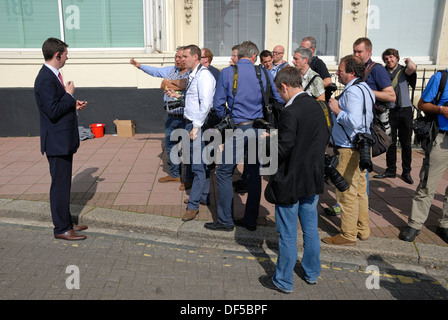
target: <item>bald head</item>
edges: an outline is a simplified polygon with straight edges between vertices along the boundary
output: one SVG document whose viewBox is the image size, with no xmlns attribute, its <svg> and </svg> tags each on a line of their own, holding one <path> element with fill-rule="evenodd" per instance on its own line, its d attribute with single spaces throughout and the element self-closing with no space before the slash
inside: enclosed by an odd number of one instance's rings
<svg viewBox="0 0 448 320">
<path fill-rule="evenodd" d="M 279 45 L 275 46 L 272 53 L 273 55 L 273 63 L 276 65 L 282 62 L 285 50 L 283 46 Z"/>
</svg>

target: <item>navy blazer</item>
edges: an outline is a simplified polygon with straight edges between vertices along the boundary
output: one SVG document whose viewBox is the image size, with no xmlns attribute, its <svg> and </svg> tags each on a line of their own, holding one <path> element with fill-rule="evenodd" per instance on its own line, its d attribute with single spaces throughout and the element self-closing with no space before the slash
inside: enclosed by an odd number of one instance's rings
<svg viewBox="0 0 448 320">
<path fill-rule="evenodd" d="M 79 146 L 79 139 L 78 122 L 76 108 L 76 101 L 65 89 L 57 77 L 45 64 L 41 69 L 35 81 L 34 89 L 35 97 L 38 106 L 40 117 L 41 153 L 45 153 L 49 156 L 57 156 L 74 154 L 77 150 Z"/>
<path fill-rule="evenodd" d="M 278 171 L 271 177 L 265 190 L 265 197 L 268 202 L 280 205 L 291 205 L 296 203 L 300 198 L 312 196 L 324 193 L 324 164 L 325 152 L 329 137 L 325 116 L 321 106 L 317 101 L 306 93 L 302 93 L 294 99 L 293 103 L 284 109 L 280 114 L 278 134 Z"/>
</svg>

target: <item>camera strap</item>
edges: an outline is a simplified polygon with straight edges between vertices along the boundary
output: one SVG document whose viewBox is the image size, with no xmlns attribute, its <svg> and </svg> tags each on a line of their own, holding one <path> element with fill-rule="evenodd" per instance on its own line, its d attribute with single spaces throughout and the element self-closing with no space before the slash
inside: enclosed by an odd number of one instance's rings
<svg viewBox="0 0 448 320">
<path fill-rule="evenodd" d="M 232 87 L 232 91 L 233 99 L 231 108 L 230 111 L 227 105 L 226 106 L 226 110 L 231 112 L 229 114 L 232 118 L 233 113 L 233 109 L 237 92 L 238 86 L 238 67 L 237 65 L 233 65 L 233 76 Z"/>
</svg>

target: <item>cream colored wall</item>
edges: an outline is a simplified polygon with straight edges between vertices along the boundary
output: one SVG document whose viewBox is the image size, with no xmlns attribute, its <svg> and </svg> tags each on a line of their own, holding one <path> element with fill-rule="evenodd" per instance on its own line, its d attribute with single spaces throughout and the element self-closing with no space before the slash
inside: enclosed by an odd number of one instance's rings
<svg viewBox="0 0 448 320">
<path fill-rule="evenodd" d="M 121 52 L 117 51 L 89 52 L 81 52 L 69 50 L 69 59 L 66 65 L 62 70 L 65 81 L 73 80 L 78 87 L 120 87 L 159 88 L 161 79 L 151 77 L 129 64 L 129 59 L 134 58 L 141 63 L 159 67 L 173 65 L 175 48 L 180 45 L 193 44 L 201 45 L 202 24 L 201 13 L 202 8 L 200 0 L 166 0 L 167 38 L 168 53 L 147 53 L 140 51 Z M 0 88 L 33 88 L 35 78 L 43 63 L 43 59 L 40 50 L 34 51 L 0 51 L 0 75 Z M 285 59 L 290 60 L 290 53 L 294 48 L 289 47 L 291 17 L 290 10 L 291 0 L 266 0 L 266 49 L 272 50 L 274 46 L 279 44 L 285 46 Z M 355 16 L 352 0 L 343 0 L 339 57 L 352 53 L 352 44 L 358 38 L 366 35 L 367 11 L 368 0 L 362 0 L 356 8 L 358 12 Z M 438 56 L 439 65 L 419 66 L 419 70 L 447 68 L 448 62 L 448 5 L 444 6 Z M 337 66 L 336 62 L 327 64 L 331 73 L 335 73 Z M 218 67 L 224 67 L 228 65 L 214 65 Z M 419 79 L 422 76 L 420 70 Z"/>
</svg>

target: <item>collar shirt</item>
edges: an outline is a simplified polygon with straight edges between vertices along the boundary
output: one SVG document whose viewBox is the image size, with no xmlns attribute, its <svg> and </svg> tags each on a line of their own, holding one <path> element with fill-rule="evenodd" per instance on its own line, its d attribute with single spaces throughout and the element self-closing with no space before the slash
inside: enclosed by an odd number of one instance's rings
<svg viewBox="0 0 448 320">
<path fill-rule="evenodd" d="M 305 89 L 315 75 L 317 75 L 317 76 L 313 81 L 309 88 L 308 88 L 306 92 L 311 96 L 315 98 L 317 98 L 321 96 L 321 95 L 325 93 L 325 90 L 324 85 L 322 79 L 317 72 L 313 71 L 310 67 L 304 75 L 303 78 L 302 87 Z"/>
<path fill-rule="evenodd" d="M 215 92 L 216 80 L 209 70 L 198 63 L 198 66 L 190 73 L 185 94 L 185 102 L 184 117 L 192 122 L 195 128 L 201 128 L 213 104 L 213 97 Z"/>
<path fill-rule="evenodd" d="M 224 68 L 221 72 L 213 102 L 213 105 L 219 116 L 224 117 L 226 113 L 226 105 L 228 106 L 231 116 L 236 124 L 243 122 L 250 121 L 259 118 L 263 118 L 263 98 L 258 78 L 256 74 L 255 67 L 249 59 L 241 59 L 237 62 L 238 72 L 238 85 L 235 100 L 232 93 L 233 79 L 233 66 Z M 274 99 L 280 103 L 284 104 L 274 84 L 272 75 L 268 72 L 269 79 L 266 79 L 265 72 L 261 69 L 261 77 L 264 90 L 266 90 L 266 80 L 270 81 L 270 83 Z"/>
<path fill-rule="evenodd" d="M 297 97 L 301 94 L 305 93 L 306 92 L 302 91 L 300 92 L 299 92 L 292 97 L 285 105 L 284 107 L 286 108 L 292 104 Z"/>
<path fill-rule="evenodd" d="M 160 68 L 158 67 L 154 67 L 146 65 L 141 65 L 139 69 L 151 76 L 171 80 L 187 79 L 191 71 L 187 71 L 182 74 L 181 69 L 175 66 L 169 66 Z M 182 107 L 171 110 L 166 107 L 166 112 L 169 114 L 178 115 L 182 115 L 184 111 Z M 174 101 L 177 99 L 175 98 L 164 95 L 164 101 L 167 102 Z M 183 92 L 178 92 L 181 93 Z"/>
<path fill-rule="evenodd" d="M 365 82 L 356 82 L 358 78 L 351 81 L 345 88 L 339 102 L 339 107 L 342 109 L 337 117 L 333 114 L 334 125 L 332 132 L 336 146 L 344 148 L 354 148 L 353 141 L 357 133 L 370 133 L 370 125 L 373 119 L 373 107 L 372 98 L 374 102 L 374 95 L 372 91 Z M 364 98 L 365 96 L 366 108 L 366 115 L 363 114 Z"/>
</svg>

